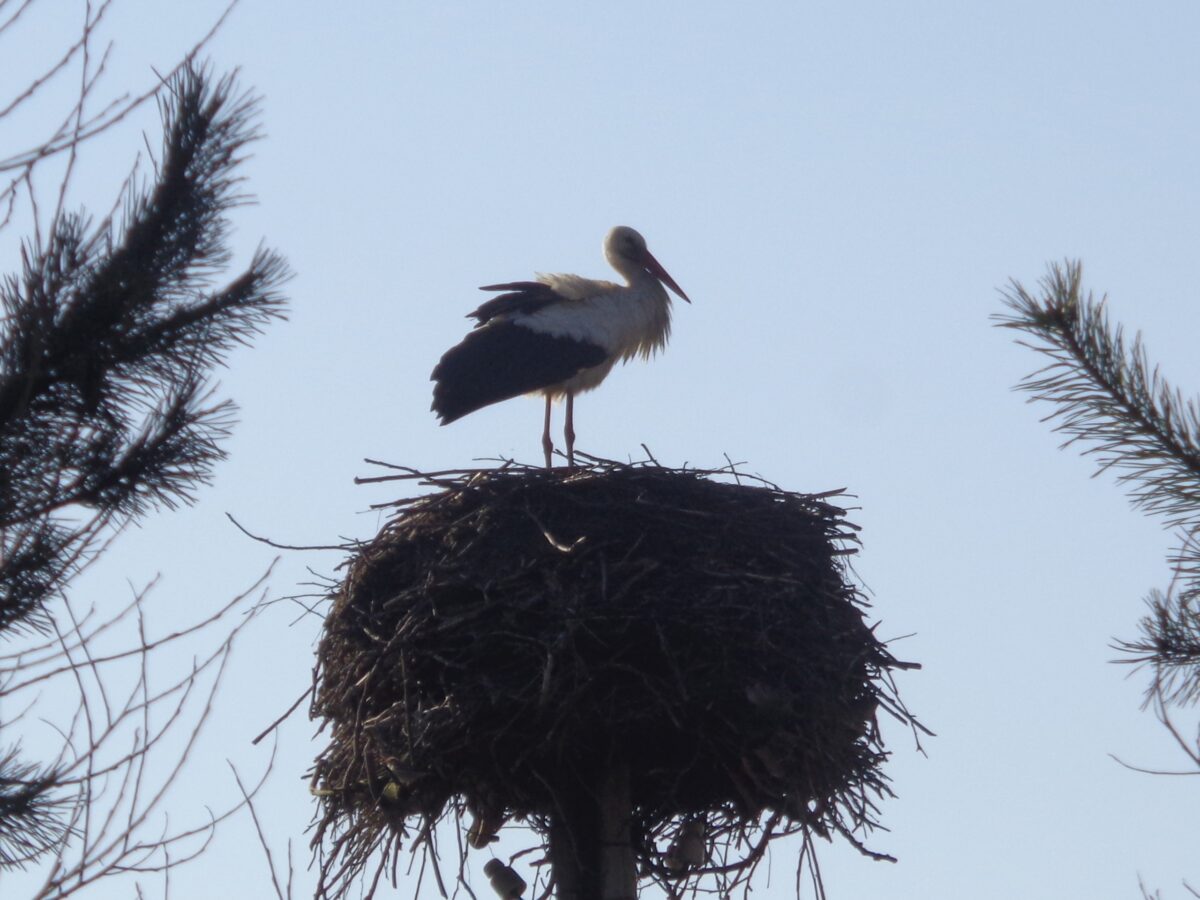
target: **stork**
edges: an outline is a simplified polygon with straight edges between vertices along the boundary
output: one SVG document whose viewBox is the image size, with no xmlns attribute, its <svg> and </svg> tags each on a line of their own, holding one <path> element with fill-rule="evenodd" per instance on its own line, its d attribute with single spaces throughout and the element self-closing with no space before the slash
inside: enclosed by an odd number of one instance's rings
<svg viewBox="0 0 1200 900">
<path fill-rule="evenodd" d="M 552 401 L 561 397 L 566 403 L 564 435 L 569 467 L 574 465 L 573 407 L 575 394 L 598 387 L 617 362 L 640 356 L 646 359 L 665 345 L 670 332 L 671 301 L 664 285 L 690 304 L 690 300 L 647 248 L 644 238 L 633 228 L 618 225 L 607 234 L 603 247 L 608 262 L 627 282 L 623 285 L 566 274 L 536 274 L 536 280 L 483 286 L 484 291 L 504 291 L 467 315 L 477 320 L 473 331 L 441 357 L 430 378 L 435 382 L 432 408 L 444 426 L 482 407 L 526 393 L 542 393 L 546 399 L 542 443 L 547 468 L 551 467 L 553 444 L 550 435 Z"/>
</svg>

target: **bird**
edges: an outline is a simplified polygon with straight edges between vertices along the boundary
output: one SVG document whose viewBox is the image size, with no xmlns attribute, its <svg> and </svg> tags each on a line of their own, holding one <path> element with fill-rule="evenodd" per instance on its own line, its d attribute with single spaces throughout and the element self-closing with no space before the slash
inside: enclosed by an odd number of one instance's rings
<svg viewBox="0 0 1200 900">
<path fill-rule="evenodd" d="M 506 865 L 498 859 L 492 858 L 485 863 L 483 869 L 496 893 L 504 900 L 518 900 L 527 888 L 527 882 L 511 867 Z"/>
<path fill-rule="evenodd" d="M 667 868 L 673 871 L 679 871 L 700 866 L 707 861 L 706 824 L 703 820 L 692 819 L 683 823 L 664 856 L 664 862 Z"/>
<path fill-rule="evenodd" d="M 626 280 L 624 285 L 567 274 L 536 274 L 535 280 L 485 285 L 480 290 L 504 292 L 483 303 L 466 317 L 476 319 L 474 330 L 442 356 L 430 376 L 434 384 L 432 408 L 443 426 L 490 404 L 525 394 L 540 393 L 546 398 L 542 444 L 547 468 L 551 468 L 554 447 L 550 435 L 552 401 L 564 397 L 566 406 L 564 434 L 569 468 L 574 466 L 574 395 L 598 387 L 618 361 L 649 357 L 665 346 L 671 328 L 671 302 L 667 287 L 687 303 L 692 301 L 651 253 L 642 235 L 630 226 L 616 226 L 607 233 L 602 246 L 608 263 Z"/>
</svg>

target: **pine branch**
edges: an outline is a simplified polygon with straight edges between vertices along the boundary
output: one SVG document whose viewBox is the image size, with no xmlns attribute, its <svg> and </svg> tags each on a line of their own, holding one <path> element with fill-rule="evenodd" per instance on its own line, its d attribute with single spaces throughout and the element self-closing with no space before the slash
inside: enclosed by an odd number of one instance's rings
<svg viewBox="0 0 1200 900">
<path fill-rule="evenodd" d="M 1200 609 L 1176 592 L 1153 591 L 1147 599 L 1148 613 L 1139 624 L 1141 637 L 1134 641 L 1118 641 L 1112 646 L 1130 656 L 1119 661 L 1136 665 L 1151 665 L 1154 671 L 1153 683 L 1147 693 L 1147 703 L 1159 696 L 1165 703 L 1190 704 L 1200 700 Z"/>
<path fill-rule="evenodd" d="M 0 627 L 20 622 L 35 628 L 42 620 L 37 607 L 66 584 L 103 527 L 195 500 L 196 488 L 209 482 L 237 412 L 229 401 L 213 401 L 209 380 L 212 370 L 284 312 L 279 288 L 288 276 L 287 263 L 275 252 L 260 247 L 245 270 L 221 287 L 213 283 L 230 261 L 228 212 L 245 201 L 237 171 L 249 144 L 258 138 L 256 97 L 239 91 L 232 75 L 214 81 L 204 68 L 185 67 L 162 94 L 163 148 L 151 185 L 129 187 L 121 223 L 107 219 L 94 226 L 83 213 L 59 215 L 45 241 L 24 244 L 21 273 L 0 284 Z"/>
<path fill-rule="evenodd" d="M 1162 518 L 1183 537 L 1171 560 L 1174 578 L 1168 592 L 1153 591 L 1147 600 L 1151 612 L 1141 620 L 1141 638 L 1113 645 L 1131 657 L 1123 662 L 1152 665 L 1155 674 L 1147 697 L 1188 704 L 1200 700 L 1200 545 L 1196 539 L 1200 529 L 1200 402 L 1185 398 L 1150 365 L 1139 334 L 1127 350 L 1122 328 L 1109 326 L 1104 301 L 1082 293 L 1080 262 L 1052 265 L 1040 283 L 1042 293 L 1036 297 L 1014 280 L 1003 294 L 1011 314 L 995 316 L 1001 326 L 1018 329 L 1036 340 L 1019 342 L 1050 358 L 1049 364 L 1021 381 L 1017 388 L 1031 394 L 1030 401 L 1048 401 L 1055 409 L 1046 419 L 1068 438 L 1061 447 L 1081 444 L 1083 453 L 1098 458 L 1098 474 L 1113 469 L 1137 508 Z"/>
<path fill-rule="evenodd" d="M 0 573 L 3 577 L 0 596 L 0 634 L 14 635 L 24 630 L 45 631 L 48 623 L 44 602 L 77 571 L 78 561 L 71 551 L 79 542 L 76 532 L 62 526 L 49 517 L 36 523 L 11 530 L 11 536 L 5 535 L 2 545 L 6 556 L 0 565 Z"/>
<path fill-rule="evenodd" d="M 12 274 L 0 277 L 0 638 L 38 629 L 55 637 L 0 660 L 0 728 L 9 729 L 38 705 L 36 695 L 14 716 L 14 701 L 52 682 L 75 687 L 79 706 L 59 733 L 63 743 L 56 759 L 44 764 L 23 763 L 15 746 L 0 752 L 0 871 L 48 859 L 42 895 L 66 896 L 109 876 L 130 872 L 162 872 L 203 852 L 214 830 L 241 802 L 188 828 L 157 828 L 166 795 L 181 776 L 212 703 L 233 643 L 250 616 L 229 627 L 209 657 L 184 666 L 167 688 L 151 691 L 151 656 L 214 627 L 247 599 L 239 596 L 214 616 L 153 641 L 147 636 L 141 594 L 124 610 L 97 624 L 90 613 L 76 617 L 65 589 L 74 576 L 101 553 L 121 527 L 153 510 L 191 503 L 220 460 L 237 411 L 212 388 L 213 370 L 284 312 L 280 287 L 289 275 L 282 256 L 261 247 L 243 270 L 230 271 L 229 212 L 246 201 L 238 169 L 257 136 L 257 98 L 238 89 L 233 75 L 218 79 L 191 61 L 211 31 L 166 78 L 144 93 L 121 96 L 96 113 L 84 113 L 109 55 L 91 56 L 92 33 L 110 4 L 88 5 L 82 36 L 60 61 L 0 111 L 0 117 L 29 100 L 74 57 L 81 62 L 79 97 L 64 120 L 39 146 L 0 160 L 0 168 L 17 172 L 0 191 L 0 230 L 8 224 L 23 184 L 35 223 Z M 77 153 L 83 145 L 156 96 L 163 120 L 162 149 L 146 184 L 130 176 L 108 215 L 99 220 L 65 208 Z M 42 161 L 62 152 L 68 157 L 47 222 L 34 195 L 33 171 Z M 135 646 L 104 657 L 94 652 L 92 639 L 123 621 L 134 610 Z M 124 699 L 109 686 L 111 665 L 123 668 L 136 658 L 141 677 Z M 174 763 L 157 782 L 149 774 L 174 752 Z M 22 3 L 0 26 L 9 29 L 29 4 Z M 185 705 L 195 696 L 201 706 L 189 720 Z"/>
<path fill-rule="evenodd" d="M 58 792 L 58 777 L 54 771 L 40 771 L 34 766 L 20 762 L 16 748 L 10 748 L 0 758 L 0 869 L 24 866 L 61 843 L 69 830 L 63 819 L 63 814 L 71 803 Z"/>
<path fill-rule="evenodd" d="M 1190 532 L 1200 526 L 1200 407 L 1195 399 L 1186 400 L 1148 364 L 1141 336 L 1135 336 L 1132 347 L 1127 351 L 1121 326 L 1110 328 L 1104 302 L 1081 296 L 1081 264 L 1067 261 L 1063 266 L 1054 265 L 1040 283 L 1043 294 L 1034 297 L 1018 282 L 1012 281 L 1003 298 L 1013 314 L 995 316 L 1001 326 L 1016 329 L 1034 337 L 1035 342 L 1019 342 L 1049 357 L 1049 364 L 1021 381 L 1017 388 L 1056 408 L 1046 419 L 1067 436 L 1063 448 L 1080 442 L 1083 454 L 1097 456 L 1099 473 L 1115 468 L 1136 506 L 1149 513 L 1163 516 L 1168 525 Z"/>
</svg>

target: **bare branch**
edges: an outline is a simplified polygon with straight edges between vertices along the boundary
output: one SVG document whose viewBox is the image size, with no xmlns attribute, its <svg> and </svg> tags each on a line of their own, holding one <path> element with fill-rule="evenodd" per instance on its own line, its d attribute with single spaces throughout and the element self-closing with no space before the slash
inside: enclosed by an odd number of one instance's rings
<svg viewBox="0 0 1200 900">
<path fill-rule="evenodd" d="M 153 824 L 185 770 L 192 750 L 211 714 L 236 639 L 253 621 L 258 596 L 249 591 L 238 596 L 238 607 L 243 616 L 230 628 L 218 617 L 209 617 L 158 639 L 147 636 L 140 616 L 150 595 L 142 591 L 137 598 L 139 618 L 134 624 L 141 647 L 138 663 L 141 674 L 123 701 L 114 703 L 106 683 L 129 654 L 73 656 L 72 623 L 80 621 L 68 612 L 63 612 L 62 651 L 74 662 L 72 668 L 27 673 L 21 685 L 74 682 L 79 703 L 70 723 L 60 730 L 66 754 L 46 773 L 27 773 L 20 783 L 42 804 L 52 804 L 54 811 L 73 810 L 60 830 L 45 830 L 62 816 L 43 817 L 42 831 L 21 830 L 16 836 L 32 845 L 20 858 L 28 865 L 47 844 L 58 848 L 38 896 L 63 896 L 103 878 L 124 872 L 159 873 L 196 857 L 206 847 L 214 828 L 246 805 L 263 783 L 271 763 L 252 791 L 239 782 L 242 800 L 217 813 L 207 813 L 199 825 L 171 829 Z M 178 660 L 183 643 L 215 634 L 218 642 L 165 687 L 152 691 L 149 681 L 150 657 Z M 8 825 L 0 805 L 0 842 L 9 837 Z M 183 735 L 183 749 L 168 748 L 168 736 Z M 19 698 L 17 691 L 0 691 L 2 704 Z M 91 699 L 99 694 L 108 700 L 98 705 Z M 153 785 L 147 780 L 151 771 L 159 772 Z"/>
</svg>

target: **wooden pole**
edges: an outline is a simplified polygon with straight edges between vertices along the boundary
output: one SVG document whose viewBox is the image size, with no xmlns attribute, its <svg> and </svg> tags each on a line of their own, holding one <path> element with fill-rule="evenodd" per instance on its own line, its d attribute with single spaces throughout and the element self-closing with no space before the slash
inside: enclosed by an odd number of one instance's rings
<svg viewBox="0 0 1200 900">
<path fill-rule="evenodd" d="M 636 868 L 631 840 L 631 815 L 632 811 L 628 763 L 611 761 L 598 770 L 594 779 L 578 778 L 560 794 L 559 808 L 551 818 L 549 854 L 558 900 L 636 900 L 637 892 Z"/>
<path fill-rule="evenodd" d="M 629 765 L 622 762 L 607 767 L 599 799 L 600 836 L 601 900 L 636 900 L 637 894 L 636 868 L 631 839 L 631 820 L 632 812 Z"/>
</svg>

